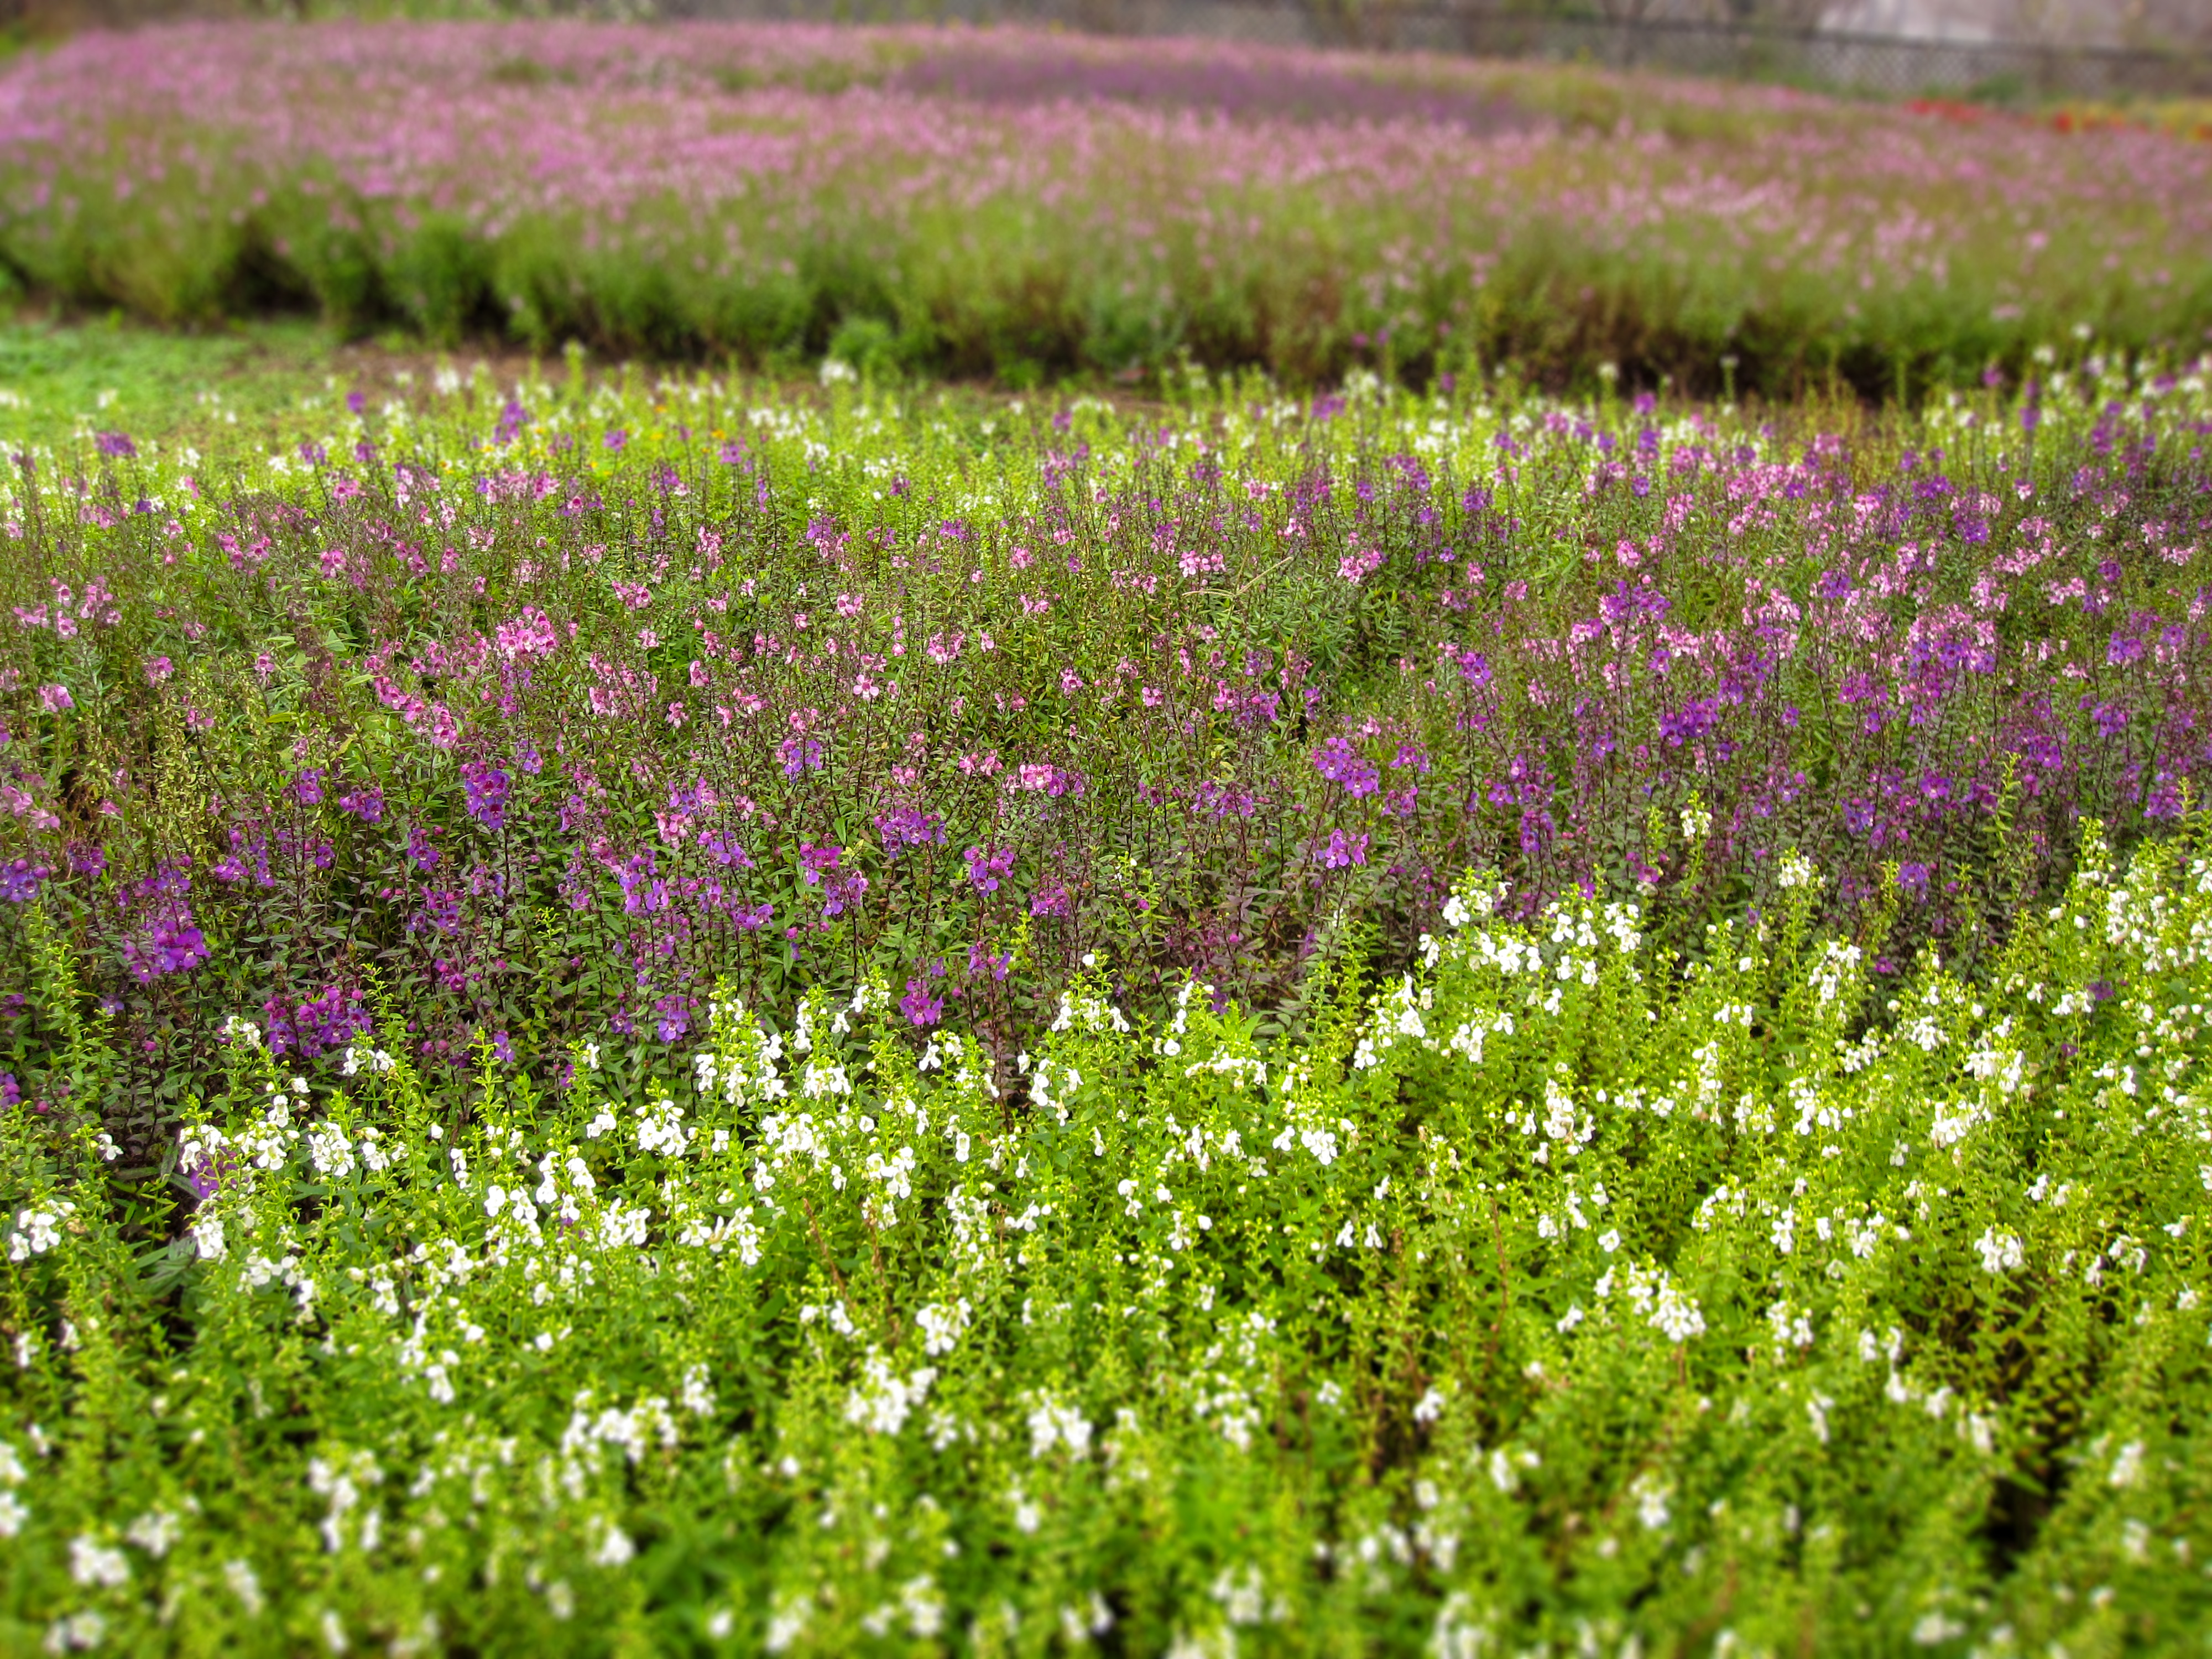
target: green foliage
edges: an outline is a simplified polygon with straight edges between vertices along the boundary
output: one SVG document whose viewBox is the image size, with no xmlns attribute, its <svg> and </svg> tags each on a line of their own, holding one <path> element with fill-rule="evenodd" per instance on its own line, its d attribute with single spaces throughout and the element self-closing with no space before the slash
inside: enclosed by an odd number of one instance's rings
<svg viewBox="0 0 2212 1659">
<path fill-rule="evenodd" d="M 1131 1022 L 1086 978 L 1004 1088 L 971 1038 L 910 1032 L 879 983 L 808 995 L 785 1022 L 725 1000 L 685 1075 L 609 1093 L 592 1045 L 550 1096 L 482 1046 L 470 1085 L 442 1104 L 410 1066 L 396 1014 L 330 1087 L 288 1078 L 240 1022 L 224 1082 L 185 1130 L 179 1167 L 215 1190 L 151 1276 L 131 1271 L 90 1155 L 9 1140 L 11 1179 L 46 1158 L 9 1232 L 6 1610 L 17 1643 L 100 1638 L 125 1650 L 278 1652 L 340 1639 L 486 1651 L 1040 1651 L 1479 1652 L 1513 1648 L 2012 1653 L 2118 1644 L 2179 1652 L 2210 1612 L 2202 1149 L 2212 866 L 2191 842 L 2089 868 L 2014 942 L 1992 994 L 1971 993 L 1930 954 L 1883 998 L 1857 945 L 1808 930 L 1819 876 L 1801 860 L 1769 924 L 1723 931 L 1699 969 L 1649 945 L 1634 907 L 1569 903 L 1524 927 L 1493 918 L 1485 883 L 1466 883 L 1419 968 L 1364 1000 L 1325 966 L 1304 1043 L 1256 1042 L 1249 1017 L 1188 987 L 1162 1023 Z"/>
</svg>

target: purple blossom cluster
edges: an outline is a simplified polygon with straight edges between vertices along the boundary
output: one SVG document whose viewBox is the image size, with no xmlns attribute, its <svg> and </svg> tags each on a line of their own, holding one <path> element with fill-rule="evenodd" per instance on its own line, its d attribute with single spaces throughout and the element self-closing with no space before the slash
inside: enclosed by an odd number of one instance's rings
<svg viewBox="0 0 2212 1659">
<path fill-rule="evenodd" d="M 423 1066 L 476 1065 L 480 1032 L 684 1042 L 726 984 L 753 1003 L 878 975 L 914 1029 L 951 1023 L 1016 1045 L 1037 1008 L 1022 978 L 1061 982 L 1101 961 L 1128 998 L 1169 997 L 1190 971 L 1250 1006 L 1284 1000 L 1343 918 L 1359 920 L 1385 961 L 1406 958 L 1464 870 L 1489 869 L 1520 911 L 1572 891 L 1638 899 L 1659 927 L 1771 905 L 1786 854 L 1813 860 L 1834 926 L 1896 911 L 1891 961 L 1931 940 L 1967 972 L 2015 904 L 2065 873 L 2089 818 L 2115 839 L 2171 833 L 2212 787 L 2207 410 L 2189 379 L 2080 366 L 1983 398 L 1973 428 L 1903 426 L 1895 438 L 1744 428 L 1709 409 L 1541 404 L 1496 422 L 1476 398 L 1313 406 L 1232 465 L 1246 410 L 1224 405 L 1157 425 L 1041 408 L 1002 453 L 995 517 L 946 512 L 962 476 L 901 458 L 905 495 L 758 434 L 703 390 L 680 424 L 635 408 L 618 451 L 547 416 L 500 441 L 489 406 L 459 466 L 334 450 L 297 498 L 209 500 L 167 535 L 17 507 L 0 545 L 13 618 L 0 628 L 0 959 L 27 963 L 28 906 L 76 941 L 90 992 L 113 1006 L 126 1092 L 208 1044 L 230 1014 L 257 1007 L 288 1058 L 324 1065 L 386 1007 Z M 301 665 L 227 647 L 246 706 L 211 708 L 194 674 L 142 672 L 148 658 L 300 629 L 348 647 Z M 1348 544 L 1383 556 L 1353 582 L 1339 568 Z"/>
</svg>

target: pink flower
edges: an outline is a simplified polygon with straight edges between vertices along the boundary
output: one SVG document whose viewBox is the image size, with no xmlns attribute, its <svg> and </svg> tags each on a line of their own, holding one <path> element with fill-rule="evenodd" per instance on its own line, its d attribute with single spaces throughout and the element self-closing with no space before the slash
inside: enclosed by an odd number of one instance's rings
<svg viewBox="0 0 2212 1659">
<path fill-rule="evenodd" d="M 174 671 L 172 660 L 165 655 L 149 658 L 144 664 L 144 672 L 149 685 L 159 685 L 171 677 Z"/>
<path fill-rule="evenodd" d="M 40 695 L 42 705 L 46 712 L 58 713 L 73 708 L 73 699 L 66 688 L 58 683 L 41 687 Z"/>
</svg>

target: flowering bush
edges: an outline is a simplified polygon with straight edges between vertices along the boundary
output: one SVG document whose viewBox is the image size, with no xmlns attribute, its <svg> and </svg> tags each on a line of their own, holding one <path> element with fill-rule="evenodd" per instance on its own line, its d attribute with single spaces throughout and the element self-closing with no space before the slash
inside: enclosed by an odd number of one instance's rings
<svg viewBox="0 0 2212 1659">
<path fill-rule="evenodd" d="M 1464 883 L 1414 969 L 1362 997 L 1357 979 L 1324 975 L 1304 1042 L 1277 1048 L 1188 982 L 1158 1021 L 1128 1017 L 1087 970 L 1009 1073 L 970 1031 L 915 1031 L 879 981 L 805 998 L 787 1025 L 727 999 L 683 1066 L 620 1094 L 587 1042 L 560 1090 L 541 1092 L 484 1042 L 467 1089 L 433 1092 L 395 1012 L 323 1081 L 285 1074 L 256 1025 L 233 1018 L 222 1073 L 185 1105 L 175 1166 L 199 1195 L 176 1240 L 150 1255 L 106 1201 L 97 1149 L 15 1114 L 7 1151 L 24 1195 L 7 1231 L 14 1362 L 0 1467 L 14 1633 L 56 1648 L 204 1646 L 599 1650 L 628 1631 L 658 1650 L 1015 1650 L 1030 1631 L 1067 1649 L 1486 1651 L 1496 1641 L 1645 1648 L 1715 1638 L 1751 1652 L 1831 1638 L 2005 1653 L 2198 1624 L 2209 1611 L 2205 1407 L 2203 1018 L 2212 994 L 2212 854 L 2166 845 L 2116 868 L 2094 840 L 2062 902 L 2026 918 L 1980 993 L 1929 952 L 1892 985 L 1815 921 L 1823 878 L 1799 860 L 1784 904 L 1755 924 L 1717 926 L 1702 967 L 1654 946 L 1636 905 L 1567 899 L 1515 924 L 1492 883 Z"/>
<path fill-rule="evenodd" d="M 1417 397 L 1363 378 L 1317 404 L 1183 386 L 1168 410 L 891 400 L 836 375 L 811 399 L 709 380 L 463 381 L 380 409 L 333 393 L 282 453 L 200 455 L 156 436 L 19 453 L 0 548 L 0 1188 L 6 1194 L 0 1486 L 8 1638 L 17 1646 L 445 1649 L 1384 1650 L 1826 1645 L 2075 1651 L 2204 1622 L 2203 1042 L 2212 865 L 2203 838 L 2205 372 L 2051 356 L 2034 380 L 1835 432 L 1638 399 L 1564 404 L 1489 381 Z"/>
<path fill-rule="evenodd" d="M 921 368 L 1024 381 L 1061 373 L 1158 375 L 1185 358 L 1321 383 L 1359 363 L 1428 374 L 1506 357 L 1563 378 L 1610 357 L 1632 381 L 1791 395 L 1845 383 L 1869 395 L 1972 379 L 1993 357 L 2021 368 L 2033 343 L 2088 324 L 2130 349 L 2203 338 L 2212 150 L 2139 125 L 2086 130 L 1838 103 L 1804 94 L 1540 66 L 1305 52 L 1224 42 L 1082 40 L 1027 31 L 696 23 L 641 28 L 573 22 L 197 26 L 87 34 L 0 70 L 0 252 L 12 270 L 74 301 L 171 320 L 304 301 L 351 329 L 401 323 L 443 339 L 493 331 L 540 348 L 577 338 L 619 351 L 787 361 L 834 349 L 879 374 Z M 1330 566 L 1357 584 L 1389 556 L 1371 540 L 1338 538 Z M 591 434 L 602 453 L 623 453 L 632 428 Z M 1187 571 L 1214 556 L 1196 541 L 1176 550 Z M 133 439 L 103 432 L 102 453 L 123 458 Z"/>
</svg>

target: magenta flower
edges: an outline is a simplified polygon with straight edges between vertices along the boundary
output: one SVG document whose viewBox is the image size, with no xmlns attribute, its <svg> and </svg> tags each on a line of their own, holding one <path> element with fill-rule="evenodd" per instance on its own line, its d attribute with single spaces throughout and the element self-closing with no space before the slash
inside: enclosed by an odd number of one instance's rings
<svg viewBox="0 0 2212 1659">
<path fill-rule="evenodd" d="M 997 891 L 1003 879 L 1010 876 L 1016 855 L 1013 848 L 999 849 L 987 854 L 981 848 L 971 846 L 966 851 L 969 878 L 978 892 L 986 895 Z"/>
<path fill-rule="evenodd" d="M 1342 787 L 1349 796 L 1357 799 L 1376 793 L 1380 784 L 1379 769 L 1347 740 L 1341 738 L 1332 738 L 1313 754 L 1313 764 L 1322 777 Z"/>
<path fill-rule="evenodd" d="M 919 1028 L 934 1025 L 939 1023 L 944 1011 L 943 998 L 930 996 L 928 981 L 925 976 L 906 981 L 906 994 L 898 1005 L 913 1026 Z"/>
<path fill-rule="evenodd" d="M 1329 841 L 1317 848 L 1320 861 L 1326 869 L 1338 869 L 1366 865 L 1370 836 L 1364 832 L 1348 838 L 1341 830 L 1332 831 Z"/>
</svg>

